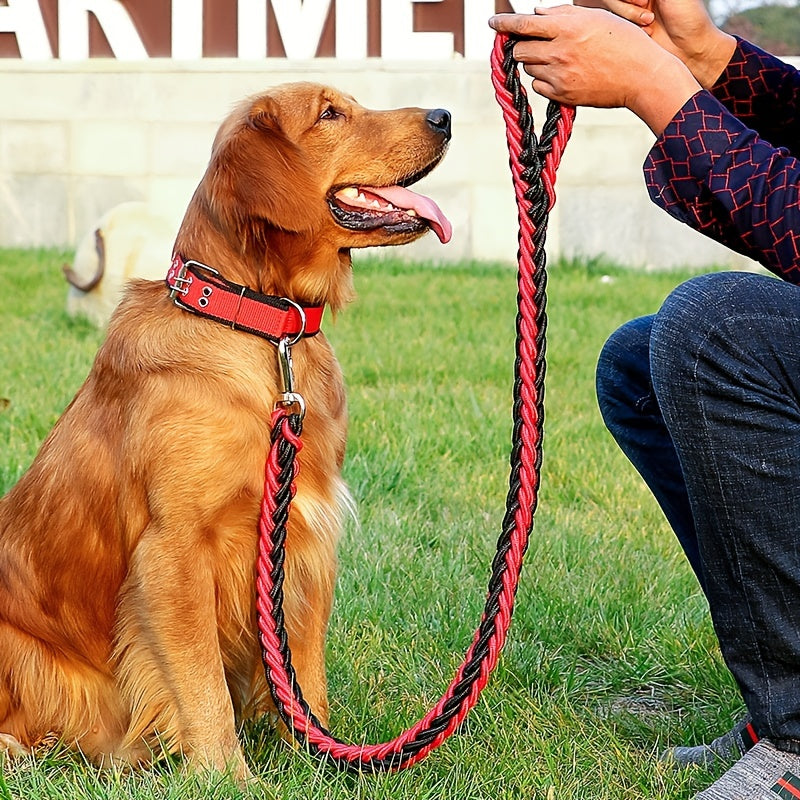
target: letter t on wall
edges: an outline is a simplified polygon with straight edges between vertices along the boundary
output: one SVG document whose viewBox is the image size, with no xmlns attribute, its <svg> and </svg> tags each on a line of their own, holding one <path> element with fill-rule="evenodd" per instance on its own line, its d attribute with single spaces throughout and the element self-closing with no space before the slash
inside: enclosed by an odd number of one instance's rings
<svg viewBox="0 0 800 800">
<path fill-rule="evenodd" d="M 172 16 L 171 55 L 173 59 L 179 60 L 184 59 L 189 60 L 203 58 L 203 0 L 172 0 Z"/>
</svg>

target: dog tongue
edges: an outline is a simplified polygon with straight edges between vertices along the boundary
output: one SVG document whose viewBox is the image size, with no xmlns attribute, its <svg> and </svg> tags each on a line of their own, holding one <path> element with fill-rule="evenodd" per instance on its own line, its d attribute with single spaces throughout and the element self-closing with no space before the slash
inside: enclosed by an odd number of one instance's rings
<svg viewBox="0 0 800 800">
<path fill-rule="evenodd" d="M 384 199 L 396 207 L 408 210 L 412 209 L 421 217 L 429 221 L 432 228 L 442 243 L 447 243 L 452 235 L 452 225 L 435 202 L 431 199 L 401 186 L 396 185 L 387 187 L 362 187 L 367 191 Z"/>
</svg>

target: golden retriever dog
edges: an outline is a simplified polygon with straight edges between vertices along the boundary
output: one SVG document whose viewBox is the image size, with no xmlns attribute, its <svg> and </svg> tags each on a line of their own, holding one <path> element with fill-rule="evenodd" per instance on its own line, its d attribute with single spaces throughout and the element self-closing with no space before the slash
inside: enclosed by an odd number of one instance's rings
<svg viewBox="0 0 800 800">
<path fill-rule="evenodd" d="M 184 754 L 193 768 L 228 771 L 241 783 L 250 776 L 236 733 L 241 720 L 273 710 L 261 663 L 254 608 L 257 530 L 272 409 L 281 390 L 275 343 L 176 307 L 162 282 L 136 281 L 120 302 L 86 381 L 46 439 L 29 470 L 0 502 L 0 748 L 11 754 L 28 751 L 53 734 L 99 764 L 144 765 L 165 751 Z M 209 266 L 248 290 L 339 311 L 352 297 L 351 248 L 407 243 L 432 228 L 444 242 L 450 235 L 450 225 L 432 201 L 405 188 L 429 172 L 444 155 L 450 136 L 450 114 L 440 109 L 367 110 L 348 96 L 317 84 L 299 83 L 276 87 L 239 105 L 224 121 L 214 141 L 210 161 L 176 236 L 175 253 Z M 309 705 L 324 723 L 328 715 L 324 644 L 335 578 L 337 537 L 348 496 L 340 474 L 346 439 L 346 404 L 341 371 L 329 344 L 321 332 L 292 346 L 296 389 L 305 399 L 304 445 L 286 544 L 285 616 L 294 665 Z"/>
</svg>

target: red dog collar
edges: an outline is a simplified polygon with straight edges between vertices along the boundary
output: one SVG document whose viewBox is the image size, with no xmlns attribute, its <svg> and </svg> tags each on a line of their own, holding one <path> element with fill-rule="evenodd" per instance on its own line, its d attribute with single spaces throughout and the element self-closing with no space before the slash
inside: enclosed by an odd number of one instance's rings
<svg viewBox="0 0 800 800">
<path fill-rule="evenodd" d="M 182 256 L 175 254 L 165 281 L 175 304 L 181 308 L 226 325 L 235 330 L 241 330 L 277 342 L 283 339 L 291 339 L 291 345 L 301 338 L 318 334 L 325 306 L 303 306 L 287 298 L 260 294 L 246 287 L 226 280 L 213 268 L 192 260 L 186 261 Z"/>
</svg>

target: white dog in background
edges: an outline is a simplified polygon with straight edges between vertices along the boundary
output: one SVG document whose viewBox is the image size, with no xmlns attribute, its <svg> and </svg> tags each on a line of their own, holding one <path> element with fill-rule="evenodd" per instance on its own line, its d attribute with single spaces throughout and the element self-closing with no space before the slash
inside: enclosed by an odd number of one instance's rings
<svg viewBox="0 0 800 800">
<path fill-rule="evenodd" d="M 70 285 L 66 305 L 68 314 L 85 316 L 96 325 L 104 328 L 122 296 L 125 285 L 131 278 L 159 279 L 165 276 L 170 264 L 177 225 L 142 201 L 130 201 L 113 207 L 100 218 L 93 230 L 86 234 L 78 246 L 73 264 L 64 266 L 64 274 Z"/>
</svg>

